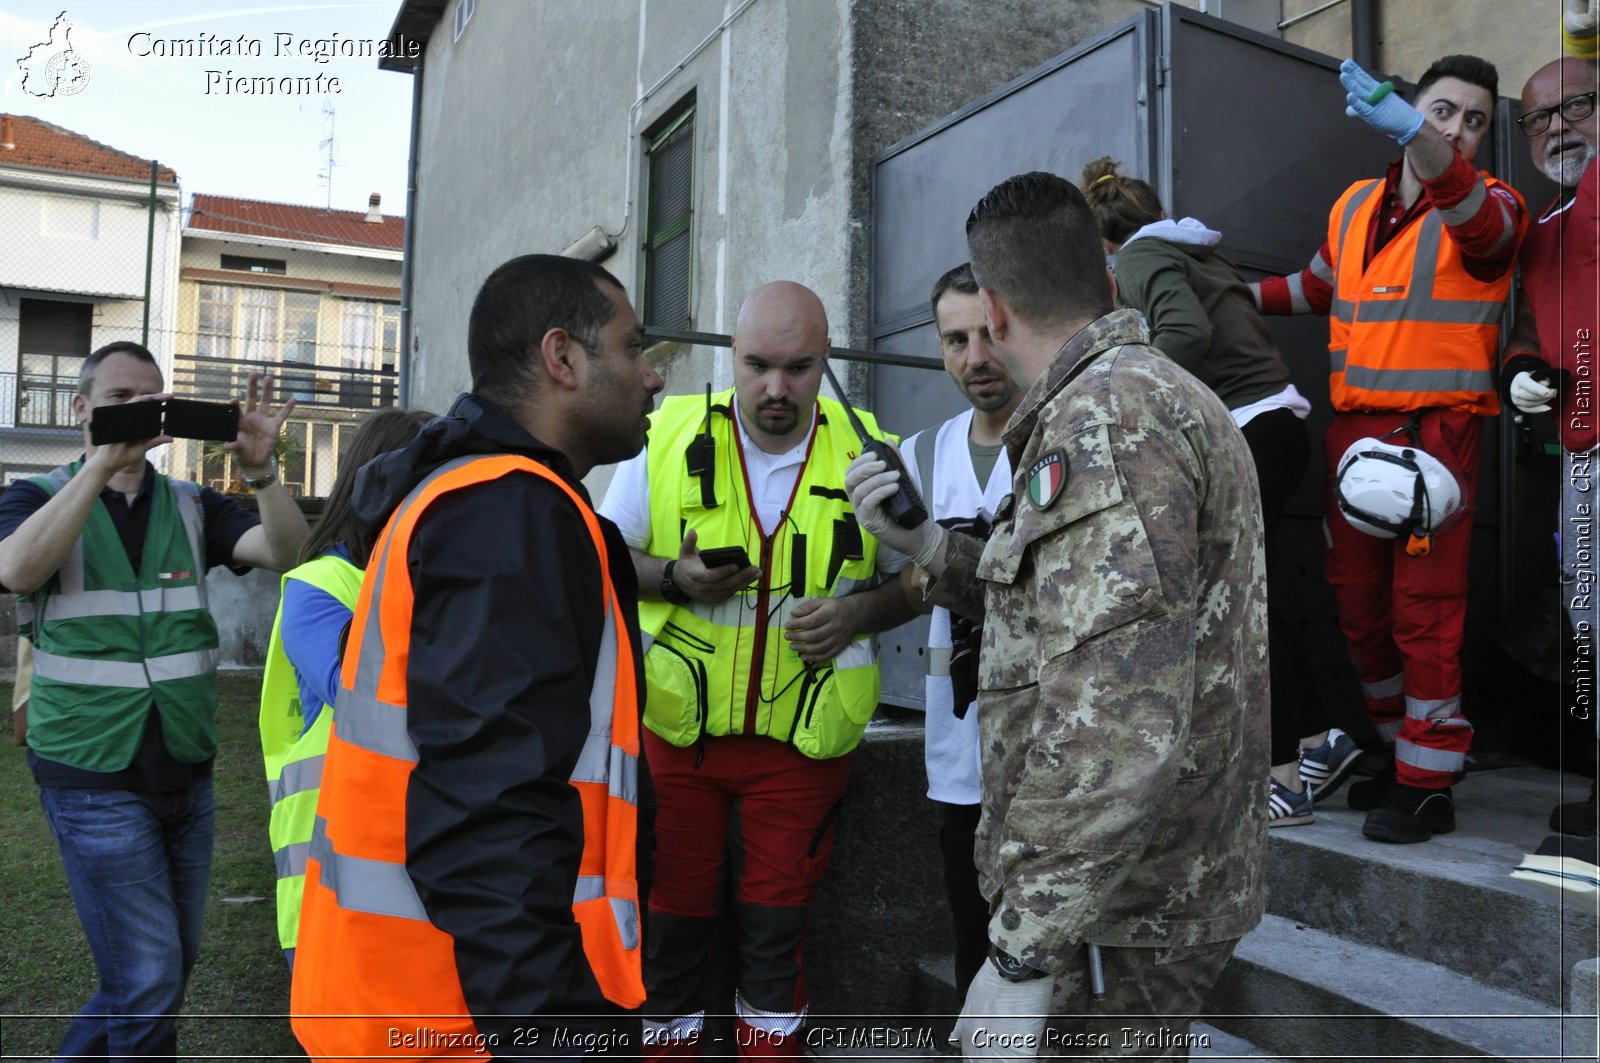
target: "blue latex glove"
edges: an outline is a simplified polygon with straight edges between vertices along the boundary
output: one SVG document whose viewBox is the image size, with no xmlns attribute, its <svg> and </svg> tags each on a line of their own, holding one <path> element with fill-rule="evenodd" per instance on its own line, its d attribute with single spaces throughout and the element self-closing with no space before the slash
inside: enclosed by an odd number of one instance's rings
<svg viewBox="0 0 1600 1063">
<path fill-rule="evenodd" d="M 1340 79 L 1347 92 L 1346 115 L 1360 118 L 1379 131 L 1393 138 L 1402 146 L 1408 144 L 1424 123 L 1423 114 L 1394 94 L 1392 82 L 1379 83 L 1351 59 L 1346 59 L 1340 66 Z"/>
</svg>

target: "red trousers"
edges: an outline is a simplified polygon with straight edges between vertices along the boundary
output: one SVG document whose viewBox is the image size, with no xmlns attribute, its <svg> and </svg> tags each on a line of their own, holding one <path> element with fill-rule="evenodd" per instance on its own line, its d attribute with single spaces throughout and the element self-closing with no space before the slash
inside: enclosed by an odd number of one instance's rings
<svg viewBox="0 0 1600 1063">
<path fill-rule="evenodd" d="M 739 809 L 734 858 L 739 948 L 737 1012 L 740 1031 L 755 1029 L 757 1052 L 740 1043 L 740 1056 L 787 1057 L 800 1049 L 791 1034 L 806 1010 L 808 998 L 803 975 L 803 948 L 812 897 L 829 861 L 837 818 L 849 777 L 850 757 L 812 761 L 787 744 L 761 736 L 721 736 L 687 748 L 672 747 L 646 728 L 643 743 L 656 794 L 654 874 L 649 897 L 650 933 L 646 946 L 647 1013 L 657 1022 L 693 1018 L 708 1007 L 703 984 L 717 922 L 719 888 L 734 808 Z M 699 1021 L 671 1023 L 671 1039 L 680 1041 Z"/>
<path fill-rule="evenodd" d="M 1463 767 L 1473 731 L 1461 711 L 1461 652 L 1465 620 L 1472 511 L 1477 488 L 1481 418 L 1458 411 L 1430 410 L 1421 417 L 1420 448 L 1456 472 L 1464 484 L 1463 517 L 1433 539 L 1431 552 L 1421 558 L 1407 555 L 1405 538 L 1379 539 L 1351 526 L 1339 510 L 1334 488 L 1339 460 L 1352 443 L 1363 437 L 1381 438 L 1410 418 L 1406 413 L 1337 413 L 1325 434 L 1329 476 L 1328 547 L 1323 570 L 1335 593 L 1338 615 L 1366 700 L 1369 719 L 1395 747 L 1397 778 L 1401 784 L 1427 788 L 1448 787 Z M 1403 433 L 1386 440 L 1401 446 L 1411 442 Z"/>
</svg>

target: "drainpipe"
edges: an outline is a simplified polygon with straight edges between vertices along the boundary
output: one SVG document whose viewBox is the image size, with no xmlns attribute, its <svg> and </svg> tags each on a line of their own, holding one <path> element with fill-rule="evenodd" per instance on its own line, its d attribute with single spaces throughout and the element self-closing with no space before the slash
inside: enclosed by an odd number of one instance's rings
<svg viewBox="0 0 1600 1063">
<path fill-rule="evenodd" d="M 400 340 L 397 369 L 398 381 L 397 386 L 398 404 L 402 409 L 410 407 L 414 269 L 413 265 L 416 251 L 416 223 L 417 177 L 424 66 L 420 56 L 411 71 L 413 85 L 405 212 L 401 285 Z"/>
<path fill-rule="evenodd" d="M 1375 73 L 1378 69 L 1379 33 L 1378 0 L 1351 0 L 1351 57 L 1364 69 Z"/>
</svg>

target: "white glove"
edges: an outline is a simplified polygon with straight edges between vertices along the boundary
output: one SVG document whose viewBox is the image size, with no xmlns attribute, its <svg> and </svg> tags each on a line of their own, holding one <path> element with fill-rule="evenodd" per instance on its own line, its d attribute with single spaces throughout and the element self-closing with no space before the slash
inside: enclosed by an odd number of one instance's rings
<svg viewBox="0 0 1600 1063">
<path fill-rule="evenodd" d="M 884 462 L 870 453 L 864 452 L 851 462 L 846 471 L 845 484 L 859 525 L 888 547 L 907 556 L 917 565 L 926 568 L 932 560 L 943 552 L 946 535 L 945 529 L 930 518 L 915 528 L 906 529 L 892 521 L 882 506 L 898 491 L 899 472 L 889 469 Z"/>
<path fill-rule="evenodd" d="M 1524 371 L 1513 377 L 1508 389 L 1509 398 L 1516 408 L 1525 413 L 1532 413 L 1549 411 L 1557 394 L 1557 390 L 1538 382 L 1530 372 Z"/>
<path fill-rule="evenodd" d="M 1047 976 L 1022 982 L 1012 982 L 1002 977 L 990 961 L 985 960 L 967 991 L 962 1013 L 951 1034 L 952 1043 L 959 1041 L 964 1058 L 1030 1059 L 1054 1054 L 1043 1050 L 1048 1013 L 1054 986 L 1054 978 Z"/>
<path fill-rule="evenodd" d="M 1563 24 L 1567 33 L 1576 38 L 1595 37 L 1600 19 L 1597 19 L 1596 0 L 1565 0 Z"/>
</svg>

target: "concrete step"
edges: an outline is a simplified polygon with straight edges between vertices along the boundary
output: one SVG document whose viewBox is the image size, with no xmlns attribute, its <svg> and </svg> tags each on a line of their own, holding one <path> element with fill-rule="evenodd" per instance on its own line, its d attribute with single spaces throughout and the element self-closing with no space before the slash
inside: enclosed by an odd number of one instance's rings
<svg viewBox="0 0 1600 1063">
<path fill-rule="evenodd" d="M 1558 1004 L 1542 1002 L 1487 985 L 1443 966 L 1344 939 L 1271 914 L 1243 940 L 1208 1003 L 1207 1022 L 1270 1051 L 1302 1058 L 1310 1056 L 1418 1059 L 1484 1057 L 1507 1059 L 1595 1058 L 1594 1017 L 1570 1018 Z"/>
<path fill-rule="evenodd" d="M 1546 820 L 1553 803 L 1587 797 L 1588 779 L 1525 766 L 1471 773 L 1456 789 L 1457 831 L 1414 846 L 1370 842 L 1359 834 L 1365 814 L 1346 807 L 1347 786 L 1318 807 L 1313 824 L 1272 830 L 1268 863 L 1268 912 L 1355 943 L 1375 947 L 1429 963 L 1557 1010 L 1571 997 L 1573 965 L 1600 953 L 1600 927 L 1592 916 L 1509 877 L 1511 867 L 1549 833 Z"/>
</svg>

